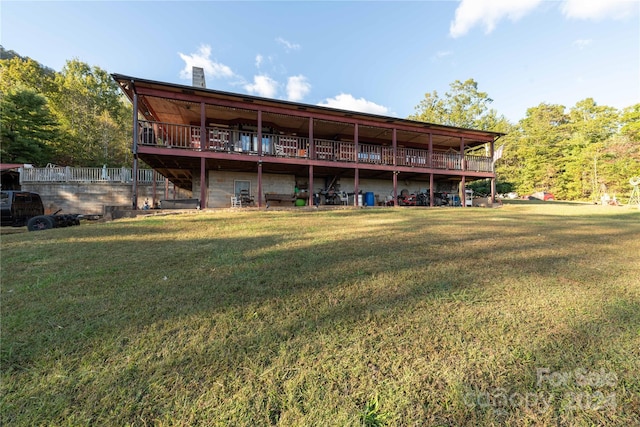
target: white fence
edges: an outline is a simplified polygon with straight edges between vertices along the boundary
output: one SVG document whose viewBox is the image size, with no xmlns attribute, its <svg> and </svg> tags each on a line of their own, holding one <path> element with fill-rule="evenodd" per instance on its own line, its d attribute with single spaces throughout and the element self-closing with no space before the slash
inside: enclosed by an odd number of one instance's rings
<svg viewBox="0 0 640 427">
<path fill-rule="evenodd" d="M 45 168 L 20 168 L 20 183 L 47 182 L 80 182 L 84 183 L 103 182 L 113 182 L 128 183 L 132 182 L 133 172 L 131 168 L 85 168 L 63 167 L 49 167 Z M 154 170 L 148 169 L 139 169 L 137 175 L 137 181 L 141 183 L 164 182 L 166 178 Z"/>
</svg>

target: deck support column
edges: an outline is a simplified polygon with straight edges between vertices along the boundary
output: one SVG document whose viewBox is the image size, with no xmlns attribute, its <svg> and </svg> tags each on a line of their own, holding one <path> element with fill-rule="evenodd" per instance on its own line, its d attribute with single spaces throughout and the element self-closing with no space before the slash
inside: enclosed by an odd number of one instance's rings
<svg viewBox="0 0 640 427">
<path fill-rule="evenodd" d="M 429 193 L 430 201 L 429 206 L 432 207 L 434 206 L 434 175 L 435 174 L 431 173 L 429 175 Z"/>
<path fill-rule="evenodd" d="M 257 192 L 258 190 L 257 205 L 259 209 L 262 205 L 262 192 L 263 194 L 262 187 L 262 168 L 263 170 L 262 160 L 258 161 L 257 182 Z"/>
<path fill-rule="evenodd" d="M 431 168 L 433 167 L 433 143 L 432 134 L 433 133 L 429 132 L 428 137 L 428 167 Z M 430 172 L 429 177 L 429 195 L 430 199 L 429 206 L 432 207 L 434 206 L 434 174 Z"/>
<path fill-rule="evenodd" d="M 358 123 L 355 123 L 354 128 L 354 141 L 355 159 L 356 167 L 354 171 L 354 205 L 359 206 L 358 196 L 359 194 L 359 170 L 357 164 L 359 161 L 359 140 L 358 142 L 359 134 L 359 128 Z"/>
<path fill-rule="evenodd" d="M 157 184 L 155 174 L 155 170 L 153 170 L 151 176 L 152 174 L 152 208 L 156 208 L 157 198 Z"/>
<path fill-rule="evenodd" d="M 132 209 L 137 210 L 138 189 L 137 182 L 138 158 L 138 125 L 139 127 L 138 118 L 138 95 L 134 85 L 133 90 L 133 119 L 132 152 L 133 156 L 132 181 Z M 131 83 L 133 86 L 133 81 Z"/>
<path fill-rule="evenodd" d="M 360 206 L 359 203 L 358 199 L 359 191 L 359 170 L 356 166 L 356 168 L 354 171 L 354 205 L 356 206 Z"/>
<path fill-rule="evenodd" d="M 258 109 L 257 114 L 257 146 L 258 144 L 257 149 L 258 156 L 262 156 L 262 111 Z"/>
<path fill-rule="evenodd" d="M 207 205 L 207 192 L 206 165 L 206 161 L 204 157 L 201 157 L 200 166 L 200 202 L 199 204 L 201 209 L 205 209 Z M 206 106 L 204 102 L 200 102 L 200 151 L 202 152 L 207 150 L 209 140 L 206 129 Z"/>
<path fill-rule="evenodd" d="M 313 160 L 316 156 L 315 155 L 315 147 L 313 133 L 314 128 L 313 123 L 313 117 L 309 117 L 309 137 L 308 158 Z M 310 182 L 312 181 L 311 179 Z"/>
<path fill-rule="evenodd" d="M 203 157 L 201 157 L 200 162 L 200 209 L 205 209 L 207 206 L 207 197 L 208 187 L 206 165 L 206 159 Z M 202 146 L 202 140 L 201 142 L 201 148 Z"/>
<path fill-rule="evenodd" d="M 206 112 L 205 103 L 201 101 L 200 106 L 200 151 L 204 151 L 208 149 L 208 145 L 209 139 L 206 130 Z"/>
<path fill-rule="evenodd" d="M 495 202 L 496 192 L 496 178 L 491 178 L 490 183 L 491 181 L 491 202 L 492 206 Z"/>
<path fill-rule="evenodd" d="M 393 171 L 393 205 L 394 207 L 398 207 L 398 203 L 397 199 L 398 195 L 397 188 L 397 179 L 398 171 Z"/>
<path fill-rule="evenodd" d="M 315 194 L 313 190 L 313 186 L 314 186 L 313 180 L 314 170 L 313 165 L 309 165 L 309 172 L 308 191 L 309 197 L 308 202 L 308 206 L 314 206 L 315 204 Z"/>
<path fill-rule="evenodd" d="M 355 123 L 354 128 L 354 140 L 355 160 L 356 165 L 359 161 L 359 140 L 358 142 L 359 136 L 359 128 L 358 123 Z"/>
<path fill-rule="evenodd" d="M 491 204 L 495 204 L 496 189 L 496 185 L 495 162 L 495 155 L 494 150 L 495 148 L 494 141 L 491 141 L 490 144 L 491 167 L 491 171 L 493 175 L 491 179 Z"/>
<path fill-rule="evenodd" d="M 392 136 L 392 148 L 393 162 L 393 166 L 397 166 L 397 129 L 393 127 Z"/>
<path fill-rule="evenodd" d="M 461 202 L 461 207 L 466 207 L 466 182 L 465 177 L 466 176 L 462 175 L 461 182 L 460 196 Z M 462 171 L 465 171 L 466 169 L 464 150 L 464 137 L 460 137 L 460 166 Z"/>
<path fill-rule="evenodd" d="M 137 183 L 138 167 L 138 155 L 136 152 L 133 156 L 132 181 L 132 209 L 137 211 L 138 199 L 138 187 Z"/>
</svg>

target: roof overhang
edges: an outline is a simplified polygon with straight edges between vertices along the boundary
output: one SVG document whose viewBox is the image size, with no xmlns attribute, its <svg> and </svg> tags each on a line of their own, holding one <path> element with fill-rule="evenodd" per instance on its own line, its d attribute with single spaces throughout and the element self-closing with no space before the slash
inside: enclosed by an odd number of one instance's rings
<svg viewBox="0 0 640 427">
<path fill-rule="evenodd" d="M 465 138 L 479 144 L 493 141 L 506 134 L 502 133 L 463 128 L 423 122 L 399 118 L 339 109 L 316 105 L 306 104 L 227 92 L 191 86 L 156 81 L 118 74 L 112 74 L 113 79 L 117 82 L 124 93 L 133 102 L 135 92 L 142 96 L 143 100 L 137 104 L 139 112 L 145 119 L 172 123 L 169 113 L 161 104 L 161 99 L 170 99 L 177 103 L 184 103 L 185 109 L 190 110 L 188 103 L 200 103 L 216 105 L 221 108 L 241 110 L 260 111 L 276 116 L 282 114 L 291 117 L 310 118 L 354 125 L 370 126 L 375 128 L 438 135 L 455 139 Z M 200 118 L 200 108 L 193 108 L 192 117 Z M 447 145 L 455 146 L 455 142 Z"/>
</svg>

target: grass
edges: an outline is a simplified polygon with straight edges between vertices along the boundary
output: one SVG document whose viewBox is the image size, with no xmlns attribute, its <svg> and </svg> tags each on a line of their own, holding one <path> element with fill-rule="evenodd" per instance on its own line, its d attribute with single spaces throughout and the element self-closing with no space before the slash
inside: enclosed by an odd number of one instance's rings
<svg viewBox="0 0 640 427">
<path fill-rule="evenodd" d="M 32 233 L 3 235 L 1 244 L 2 318 L 0 413 L 3 425 L 133 425 L 137 426 L 252 425 L 306 426 L 311 425 L 516 425 L 640 425 L 640 212 L 632 209 L 555 203 L 539 204 L 517 203 L 498 209 L 385 209 L 325 211 L 222 211 L 140 218 Z"/>
</svg>

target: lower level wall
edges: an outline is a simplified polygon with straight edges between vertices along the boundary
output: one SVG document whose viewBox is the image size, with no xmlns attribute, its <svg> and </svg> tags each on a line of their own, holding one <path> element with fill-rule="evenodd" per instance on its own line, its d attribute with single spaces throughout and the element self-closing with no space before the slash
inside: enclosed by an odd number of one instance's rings
<svg viewBox="0 0 640 427">
<path fill-rule="evenodd" d="M 207 207 L 212 208 L 231 207 L 231 198 L 235 195 L 236 181 L 248 181 L 250 184 L 250 195 L 254 197 L 257 203 L 258 186 L 257 174 L 253 173 L 233 172 L 209 171 L 208 178 Z M 292 175 L 263 174 L 262 179 L 263 201 L 265 193 L 293 194 L 296 186 L 296 177 Z M 193 193 L 195 197 L 200 195 L 200 181 L 199 176 L 194 177 L 192 194 Z"/>
<path fill-rule="evenodd" d="M 22 183 L 21 190 L 39 193 L 43 201 L 46 214 L 53 213 L 61 209 L 62 213 L 94 215 L 104 215 L 105 206 L 123 206 L 130 207 L 132 203 L 132 185 L 128 183 Z M 164 186 L 157 185 L 154 192 L 153 184 L 142 184 L 137 185 L 138 199 L 138 208 L 142 208 L 147 199 L 150 205 L 166 198 Z M 184 198 L 191 197 L 191 192 L 178 189 L 171 189 L 167 198 Z"/>
<path fill-rule="evenodd" d="M 231 206 L 231 198 L 235 195 L 236 181 L 248 181 L 250 185 L 250 193 L 257 202 L 258 190 L 257 174 L 236 172 L 209 171 L 208 177 L 207 208 L 223 208 Z M 264 193 L 293 194 L 296 187 L 305 188 L 308 183 L 308 177 L 298 177 L 291 175 L 263 174 L 262 179 L 263 195 L 262 199 L 264 205 Z M 377 201 L 382 202 L 393 199 L 393 182 L 388 180 L 360 179 L 358 188 L 360 193 L 373 192 Z M 398 195 L 405 189 L 410 193 L 429 192 L 429 183 L 424 181 L 400 180 L 397 185 Z M 333 182 L 335 189 L 341 192 L 354 193 L 355 189 L 354 178 L 340 178 Z M 452 193 L 458 193 L 458 182 L 446 180 L 434 182 L 434 191 Z M 314 177 L 313 193 L 319 193 L 331 184 L 331 179 L 326 180 L 322 177 Z M 194 197 L 199 197 L 200 193 L 199 175 L 194 173 L 193 192 Z"/>
</svg>

